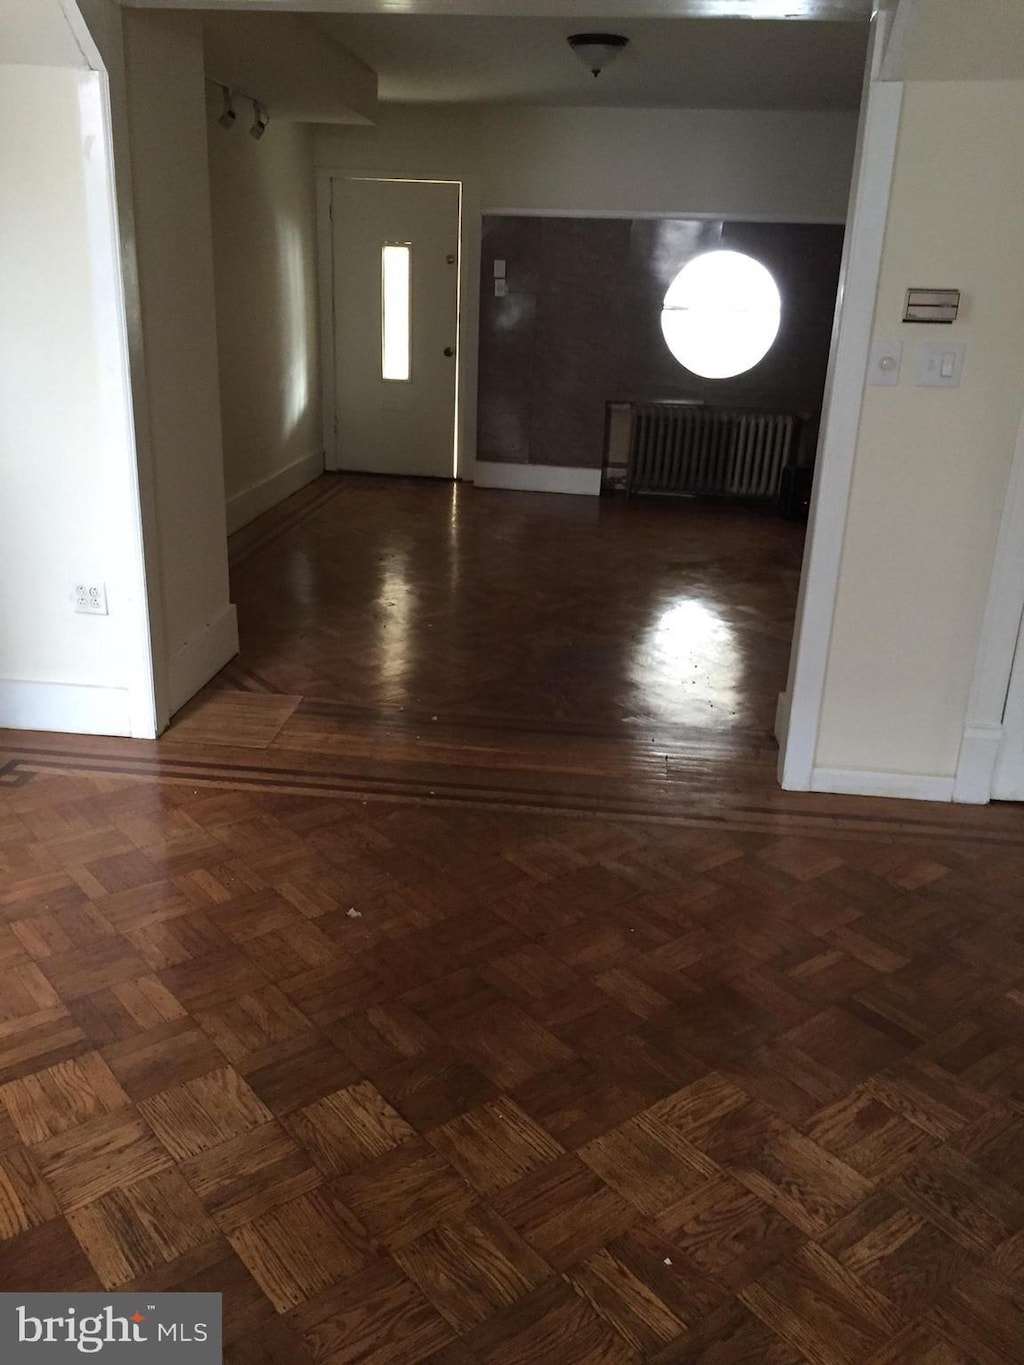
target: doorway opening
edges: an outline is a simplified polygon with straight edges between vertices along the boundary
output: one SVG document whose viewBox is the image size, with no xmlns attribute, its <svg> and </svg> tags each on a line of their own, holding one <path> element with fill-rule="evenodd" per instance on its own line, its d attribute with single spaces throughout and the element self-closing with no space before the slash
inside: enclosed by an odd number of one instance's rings
<svg viewBox="0 0 1024 1365">
<path fill-rule="evenodd" d="M 288 547 L 273 571 L 235 560 L 243 649 L 234 671 L 248 691 L 265 690 L 336 717 L 346 710 L 433 729 L 448 722 L 652 744 L 664 763 L 701 743 L 772 756 L 777 693 L 783 689 L 800 573 L 803 525 L 776 515 L 783 472 L 809 471 L 830 339 L 843 232 L 840 221 L 795 222 L 646 213 L 496 211 L 478 216 L 474 188 L 469 217 L 470 252 L 482 251 L 463 310 L 462 182 L 454 179 L 321 169 L 322 367 L 327 468 L 337 475 L 281 510 L 304 532 L 269 530 Z M 749 482 L 729 470 L 675 487 L 633 488 L 643 499 L 546 500 L 545 491 L 599 493 L 609 480 L 610 413 L 647 404 L 729 415 L 731 450 L 767 416 L 787 441 L 781 456 L 759 437 Z M 715 335 L 721 324 L 693 299 L 693 262 L 744 260 L 775 289 L 742 363 L 708 360 L 669 343 L 695 321 Z M 748 279 L 735 290 L 727 311 L 749 342 Z M 448 234 L 426 239 L 410 200 L 426 200 Z M 463 397 L 478 408 L 476 452 L 459 428 Z M 403 483 L 424 476 L 446 483 L 442 490 Z M 479 364 L 479 385 L 459 381 Z M 512 498 L 502 487 L 539 497 Z M 479 312 L 481 344 L 471 335 Z M 425 281 L 438 291 L 424 303 Z"/>
<path fill-rule="evenodd" d="M 843 235 L 842 225 L 647 216 L 483 214 L 471 307 L 479 316 L 475 479 L 469 486 L 459 418 L 462 305 L 462 184 L 456 181 L 328 172 L 321 179 L 321 328 L 328 474 L 237 534 L 232 545 L 232 594 L 239 612 L 241 653 L 196 707 L 175 725 L 177 739 L 232 730 L 243 711 L 271 745 L 323 759 L 337 745 L 367 772 L 425 773 L 424 755 L 436 762 L 428 791 L 452 787 L 452 774 L 529 799 L 610 803 L 644 811 L 715 789 L 734 764 L 774 786 L 773 717 L 786 670 L 800 574 L 804 525 L 778 514 L 783 466 L 809 463 L 824 377 Z M 733 417 L 751 426 L 773 411 L 792 422 L 785 451 L 757 490 L 713 486 L 616 495 L 609 455 L 610 413 L 647 404 Z M 680 362 L 665 333 L 665 303 L 689 309 L 717 346 L 724 328 L 706 288 L 680 293 L 675 283 L 691 262 L 750 261 L 741 289 L 726 282 L 726 330 L 745 342 L 743 364 L 705 366 L 691 349 Z M 760 309 L 754 355 L 746 319 L 750 272 L 773 281 L 769 328 Z M 566 468 L 594 497 L 550 497 L 563 476 Z M 495 470 L 528 480 L 516 494 L 493 486 Z"/>
<path fill-rule="evenodd" d="M 753 765 L 773 784 L 775 698 L 784 681 L 800 571 L 804 524 L 779 516 L 777 483 L 766 498 L 597 496 L 606 467 L 606 418 L 616 401 L 689 402 L 700 411 L 785 406 L 810 414 L 820 400 L 843 233 L 841 225 L 485 213 L 482 222 L 476 485 L 399 476 L 424 472 L 393 457 L 415 441 L 416 425 L 399 405 L 378 467 L 339 451 L 339 471 L 295 497 L 255 541 L 240 538 L 232 587 L 242 623 L 242 652 L 230 671 L 234 686 L 252 693 L 245 706 L 283 721 L 282 737 L 320 755 L 338 744 L 374 772 L 387 753 L 391 771 L 421 774 L 435 792 L 458 778 L 541 800 L 620 802 L 631 810 L 683 797 L 721 782 L 730 764 Z M 375 322 L 348 337 L 329 308 L 339 345 L 331 351 L 339 433 L 344 431 L 344 347 L 357 347 L 364 377 L 353 396 L 359 421 L 367 388 L 375 390 L 368 422 L 391 424 L 388 390 L 404 393 L 417 371 L 416 234 L 381 212 L 353 246 L 338 212 L 353 182 L 379 206 L 378 181 L 337 177 L 332 190 L 331 263 L 337 287 L 357 256 L 362 263 L 354 318 Z M 777 337 L 738 375 L 714 380 L 682 367 L 665 341 L 662 318 L 666 293 L 681 269 L 712 250 L 741 254 L 778 281 Z M 542 490 L 557 460 L 594 478 L 593 497 L 553 497 Z M 542 481 L 521 493 L 482 486 L 481 474 L 495 465 Z"/>
</svg>

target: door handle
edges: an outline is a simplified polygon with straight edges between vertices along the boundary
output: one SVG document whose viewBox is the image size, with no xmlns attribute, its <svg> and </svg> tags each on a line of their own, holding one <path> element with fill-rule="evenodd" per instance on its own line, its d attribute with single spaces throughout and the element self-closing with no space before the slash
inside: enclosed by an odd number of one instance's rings
<svg viewBox="0 0 1024 1365">
<path fill-rule="evenodd" d="M 454 349 L 449 346 L 444 348 L 444 352 L 443 353 L 445 357 L 452 357 L 454 354 Z"/>
</svg>

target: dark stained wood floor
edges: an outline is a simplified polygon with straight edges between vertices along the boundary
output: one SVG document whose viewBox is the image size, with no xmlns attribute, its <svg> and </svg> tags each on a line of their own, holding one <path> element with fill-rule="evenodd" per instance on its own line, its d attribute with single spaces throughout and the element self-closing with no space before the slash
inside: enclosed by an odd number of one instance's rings
<svg viewBox="0 0 1024 1365">
<path fill-rule="evenodd" d="M 773 727 L 776 696 L 785 684 L 805 528 L 767 511 L 715 503 L 605 499 L 509 493 L 438 482 L 334 476 L 320 481 L 291 503 L 292 511 L 235 538 L 232 592 L 239 611 L 242 652 L 229 676 L 249 688 L 395 713 L 405 709 L 446 718 L 612 727 L 623 722 L 763 737 Z"/>
<path fill-rule="evenodd" d="M 522 678 L 545 676 L 539 654 L 458 687 L 458 670 L 531 615 L 503 570 L 496 621 L 474 588 L 481 620 L 443 616 L 445 560 L 407 485 L 393 492 L 391 547 L 407 540 L 411 592 L 446 644 L 380 652 L 338 692 L 339 665 L 394 617 L 347 628 L 335 597 L 372 542 L 345 522 L 370 523 L 371 489 L 327 481 L 240 537 L 236 580 L 246 652 L 158 743 L 6 733 L 0 747 L 0 1289 L 219 1289 L 232 1365 L 628 1365 L 1004 1365 L 1021 1360 L 1024 1337 L 1024 820 L 1016 807 L 972 809 L 779 793 L 765 737 L 770 667 L 750 664 L 731 719 L 663 714 L 671 662 L 627 639 L 619 653 L 651 660 L 647 682 L 617 656 L 578 665 L 559 652 L 556 615 L 543 626 L 561 682 L 531 706 Z M 699 532 L 706 564 L 674 572 L 711 593 L 745 661 L 775 637 L 792 609 L 793 527 L 778 531 L 772 592 L 756 575 L 745 601 L 732 515 L 707 513 Z M 638 631 L 671 597 L 669 568 L 644 600 L 630 508 L 613 509 L 608 571 L 609 625 L 585 624 L 574 579 L 571 639 L 615 644 L 611 619 Z M 572 560 L 567 543 L 603 539 L 555 507 L 543 580 L 548 601 Z M 663 564 L 656 526 L 698 539 L 683 509 L 637 508 L 637 522 Z M 519 563 L 530 571 L 529 527 L 516 510 Z M 769 546 L 778 529 L 761 520 L 747 534 Z M 270 593 L 266 635 L 254 624 Z"/>
</svg>

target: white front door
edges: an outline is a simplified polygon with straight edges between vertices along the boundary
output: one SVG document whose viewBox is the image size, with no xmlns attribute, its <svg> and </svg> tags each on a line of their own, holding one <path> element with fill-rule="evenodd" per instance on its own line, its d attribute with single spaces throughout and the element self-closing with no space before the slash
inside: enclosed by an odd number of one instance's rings
<svg viewBox="0 0 1024 1365">
<path fill-rule="evenodd" d="M 1003 736 L 993 780 L 992 797 L 999 800 L 1024 801 L 1024 622 L 1021 623 L 1003 719 Z"/>
<path fill-rule="evenodd" d="M 333 467 L 345 470 L 452 478 L 455 472 L 457 377 L 460 191 L 457 183 L 339 178 L 333 179 L 331 201 L 334 298 L 336 433 Z"/>
</svg>

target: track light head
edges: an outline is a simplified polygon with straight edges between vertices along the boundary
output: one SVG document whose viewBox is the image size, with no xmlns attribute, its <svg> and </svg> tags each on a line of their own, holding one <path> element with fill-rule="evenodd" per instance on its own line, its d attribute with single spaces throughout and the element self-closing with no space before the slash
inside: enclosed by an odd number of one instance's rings
<svg viewBox="0 0 1024 1365">
<path fill-rule="evenodd" d="M 269 122 L 269 114 L 266 108 L 257 100 L 253 100 L 253 123 L 249 130 L 252 137 L 258 141 L 263 137 Z"/>
<path fill-rule="evenodd" d="M 222 86 L 223 102 L 223 109 L 217 120 L 220 126 L 229 130 L 234 126 L 237 116 L 234 106 L 232 94 L 229 88 Z"/>
</svg>

